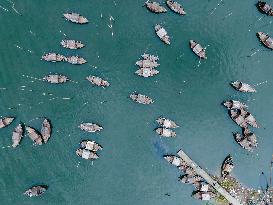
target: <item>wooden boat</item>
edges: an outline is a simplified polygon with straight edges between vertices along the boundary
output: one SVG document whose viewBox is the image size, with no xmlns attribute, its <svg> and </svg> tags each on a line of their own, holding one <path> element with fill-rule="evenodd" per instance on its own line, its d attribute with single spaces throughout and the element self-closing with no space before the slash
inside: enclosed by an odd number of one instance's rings
<svg viewBox="0 0 273 205">
<path fill-rule="evenodd" d="M 136 93 L 134 93 L 129 96 L 133 101 L 134 101 L 140 104 L 151 104 L 155 102 L 149 97 L 148 96 Z"/>
<path fill-rule="evenodd" d="M 232 155 L 228 155 L 223 162 L 221 169 L 221 174 L 223 178 L 227 178 L 225 177 L 228 176 L 230 174 L 234 167 L 233 160 L 231 156 Z"/>
<path fill-rule="evenodd" d="M 149 59 L 143 59 L 145 60 L 140 60 L 136 62 L 136 65 L 142 68 L 148 68 L 152 69 L 159 66 L 161 64 L 159 64 L 155 61 L 153 61 Z"/>
<path fill-rule="evenodd" d="M 193 184 L 198 184 L 200 182 L 204 181 L 204 180 L 201 176 L 197 175 L 194 176 L 184 175 L 179 177 L 180 181 L 181 182 L 187 184 L 191 184 L 195 185 Z"/>
<path fill-rule="evenodd" d="M 166 3 L 170 9 L 176 13 L 180 14 L 181 15 L 186 15 L 186 13 L 183 8 L 178 2 L 174 2 L 173 0 L 167 0 Z"/>
<path fill-rule="evenodd" d="M 240 82 L 241 81 L 234 81 L 236 82 L 232 82 L 231 84 L 237 91 L 244 92 L 257 92 L 253 87 L 248 84 Z"/>
<path fill-rule="evenodd" d="M 11 124 L 15 118 L 13 117 L 6 117 L 1 119 L 0 120 L 0 128 L 3 128 Z"/>
<path fill-rule="evenodd" d="M 246 123 L 255 128 L 259 128 L 258 124 L 256 120 L 253 115 L 249 112 L 244 110 L 245 109 L 241 109 L 241 113 L 244 117 Z"/>
<path fill-rule="evenodd" d="M 68 81 L 69 81 L 68 77 L 64 76 L 65 75 L 55 74 L 50 74 L 48 75 L 44 77 L 43 76 L 43 80 L 48 82 L 52 84 L 59 84 L 64 83 Z"/>
<path fill-rule="evenodd" d="M 186 165 L 182 165 L 178 167 L 179 170 L 183 172 L 185 172 L 183 173 L 189 176 L 195 176 L 196 174 L 196 173 L 190 166 Z"/>
<path fill-rule="evenodd" d="M 30 138 L 35 144 L 42 145 L 43 141 L 42 137 L 34 128 L 30 127 L 26 127 L 26 130 Z"/>
<path fill-rule="evenodd" d="M 96 153 L 85 149 L 80 148 L 76 150 L 76 154 L 80 157 L 84 159 L 90 160 L 94 160 L 99 158 L 97 154 Z"/>
<path fill-rule="evenodd" d="M 229 109 L 246 109 L 248 106 L 246 104 L 239 101 L 231 100 L 227 100 L 229 101 L 226 101 L 222 104 Z"/>
<path fill-rule="evenodd" d="M 53 53 L 49 53 L 47 54 L 46 54 L 42 56 L 42 60 L 44 60 L 50 62 L 57 62 L 66 61 L 66 57 L 60 54 Z"/>
<path fill-rule="evenodd" d="M 93 133 L 96 132 L 100 131 L 104 128 L 94 123 L 81 123 L 79 127 L 80 129 L 84 131 Z"/>
<path fill-rule="evenodd" d="M 152 12 L 157 13 L 163 13 L 168 11 L 162 6 L 158 3 L 156 2 L 149 2 L 149 0 L 146 2 L 145 1 L 146 8 Z"/>
<path fill-rule="evenodd" d="M 43 123 L 42 124 L 41 134 L 43 139 L 44 143 L 47 143 L 49 139 L 51 136 L 51 132 L 52 130 L 50 122 L 48 119 L 44 119 Z"/>
<path fill-rule="evenodd" d="M 71 64 L 75 65 L 79 65 L 84 64 L 87 62 L 84 58 L 77 56 L 70 56 L 66 58 L 66 61 Z"/>
<path fill-rule="evenodd" d="M 142 77 L 146 77 L 145 78 L 154 76 L 160 73 L 159 72 L 159 71 L 155 69 L 145 68 L 141 68 L 139 69 L 134 73 Z"/>
<path fill-rule="evenodd" d="M 107 81 L 102 79 L 102 78 L 95 76 L 89 76 L 85 78 L 94 85 L 101 87 L 109 87 L 110 85 L 111 84 Z"/>
<path fill-rule="evenodd" d="M 186 162 L 181 158 L 174 155 L 165 155 L 164 158 L 166 160 L 171 164 L 177 167 L 186 166 L 187 166 Z"/>
<path fill-rule="evenodd" d="M 262 32 L 258 32 L 257 35 L 257 36 L 262 43 L 268 48 L 273 49 L 273 39 L 268 35 Z"/>
<path fill-rule="evenodd" d="M 81 148 L 91 151 L 95 152 L 99 150 L 102 150 L 102 146 L 97 143 L 95 141 L 85 140 L 84 140 L 80 143 L 81 147 Z"/>
<path fill-rule="evenodd" d="M 257 147 L 257 142 L 256 144 L 251 142 L 252 141 L 248 140 L 248 138 L 244 136 L 239 133 L 235 133 L 234 136 L 235 141 L 243 148 L 250 152 L 252 152 L 254 149 L 255 148 Z"/>
<path fill-rule="evenodd" d="M 72 49 L 79 49 L 84 47 L 84 44 L 80 42 L 82 41 L 71 40 L 63 40 L 59 43 L 65 48 Z"/>
<path fill-rule="evenodd" d="M 251 132 L 248 128 L 245 128 L 243 131 L 244 136 L 250 143 L 252 147 L 257 147 L 258 143 L 257 142 L 257 138 L 255 134 Z"/>
<path fill-rule="evenodd" d="M 13 148 L 17 147 L 20 143 L 22 139 L 23 135 L 23 129 L 21 124 L 19 124 L 14 130 L 12 136 L 12 144 L 13 142 L 12 146 Z"/>
<path fill-rule="evenodd" d="M 212 199 L 210 198 L 214 198 L 216 196 L 215 193 L 211 192 L 212 191 L 207 192 L 197 191 L 196 193 L 195 191 L 192 195 L 192 197 L 194 197 L 196 199 L 204 201 L 208 201 Z"/>
<path fill-rule="evenodd" d="M 198 56 L 203 59 L 207 59 L 205 49 L 199 44 L 195 41 L 194 40 L 190 40 L 190 46 L 193 52 Z"/>
<path fill-rule="evenodd" d="M 162 117 L 159 118 L 155 121 L 160 125 L 166 128 L 178 128 L 179 126 L 173 121 L 169 119 Z"/>
<path fill-rule="evenodd" d="M 165 29 L 161 26 L 158 24 L 156 24 L 155 29 L 155 31 L 157 35 L 165 44 L 170 45 L 170 38 L 167 33 Z"/>
<path fill-rule="evenodd" d="M 44 194 L 44 193 L 48 188 L 47 186 L 43 185 L 37 185 L 39 186 L 34 186 L 30 188 L 24 192 L 24 195 L 26 195 L 30 197 L 36 196 L 40 196 L 40 195 Z"/>
<path fill-rule="evenodd" d="M 158 58 L 160 57 L 153 55 L 144 53 L 144 54 L 141 55 L 142 58 L 146 60 L 149 60 L 154 62 L 160 59 Z"/>
<path fill-rule="evenodd" d="M 260 2 L 259 0 L 257 5 L 260 10 L 264 13 L 270 16 L 273 16 L 273 11 L 271 6 L 265 2 L 261 1 Z"/>
<path fill-rule="evenodd" d="M 86 18 L 81 15 L 77 13 L 67 13 L 63 14 L 66 19 L 71 22 L 79 24 L 84 24 L 88 23 L 88 22 L 87 18 Z"/>
<path fill-rule="evenodd" d="M 247 127 L 247 123 L 244 116 L 241 114 L 241 110 L 230 110 L 230 113 L 229 111 L 230 116 L 234 122 L 238 125 L 243 128 Z"/>
<path fill-rule="evenodd" d="M 176 137 L 176 133 L 173 131 L 169 129 L 163 128 L 159 127 L 161 128 L 158 128 L 155 130 L 157 134 L 161 135 L 159 136 L 168 137 Z"/>
</svg>

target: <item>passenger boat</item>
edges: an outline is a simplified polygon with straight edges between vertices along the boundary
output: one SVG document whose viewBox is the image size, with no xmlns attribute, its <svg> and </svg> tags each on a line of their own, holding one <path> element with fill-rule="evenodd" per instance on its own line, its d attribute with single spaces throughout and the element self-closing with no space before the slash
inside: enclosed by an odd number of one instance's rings
<svg viewBox="0 0 273 205">
<path fill-rule="evenodd" d="M 170 45 L 170 38 L 167 33 L 166 31 L 161 25 L 157 24 L 155 27 L 155 31 L 157 35 L 165 44 Z"/>
<path fill-rule="evenodd" d="M 195 41 L 194 40 L 190 40 L 190 46 L 193 52 L 198 56 L 203 59 L 207 59 L 205 49 L 199 44 Z"/>
</svg>

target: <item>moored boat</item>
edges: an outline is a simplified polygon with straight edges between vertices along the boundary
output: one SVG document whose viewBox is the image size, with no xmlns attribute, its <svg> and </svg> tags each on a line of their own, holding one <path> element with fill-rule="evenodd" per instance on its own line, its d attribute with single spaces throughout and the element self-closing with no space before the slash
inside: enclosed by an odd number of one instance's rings
<svg viewBox="0 0 273 205">
<path fill-rule="evenodd" d="M 168 11 L 162 6 L 158 3 L 156 2 L 151 2 L 148 0 L 149 1 L 145 2 L 146 8 L 155 13 L 163 13 Z"/>
<path fill-rule="evenodd" d="M 229 109 L 246 109 L 248 106 L 246 104 L 239 101 L 233 100 L 230 100 L 226 101 L 222 104 Z"/>
<path fill-rule="evenodd" d="M 149 60 L 154 62 L 160 59 L 158 58 L 160 57 L 153 55 L 144 53 L 144 54 L 141 55 L 142 58 L 146 60 Z"/>
<path fill-rule="evenodd" d="M 174 155 L 165 155 L 164 158 L 166 160 L 171 164 L 177 167 L 183 166 L 187 166 L 186 162 L 181 158 Z"/>
<path fill-rule="evenodd" d="M 241 112 L 244 111 L 243 113 L 244 119 L 245 117 L 245 122 L 251 126 L 255 128 L 259 128 L 258 124 L 256 120 L 253 115 L 249 112 L 247 111 L 241 110 Z"/>
<path fill-rule="evenodd" d="M 141 68 L 139 69 L 134 73 L 142 77 L 146 77 L 145 78 L 154 76 L 160 73 L 159 72 L 159 71 L 155 69 L 145 68 Z"/>
<path fill-rule="evenodd" d="M 162 41 L 167 44 L 170 45 L 170 38 L 167 33 L 166 31 L 161 25 L 157 24 L 156 23 L 155 30 L 155 31 L 157 35 L 161 40 Z"/>
<path fill-rule="evenodd" d="M 99 158 L 97 154 L 94 152 L 90 151 L 86 149 L 84 149 L 80 148 L 76 150 L 76 154 L 80 157 L 84 159 L 90 160 L 94 160 Z"/>
<path fill-rule="evenodd" d="M 194 40 L 190 40 L 190 46 L 193 52 L 198 56 L 203 59 L 207 59 L 205 49 L 199 44 L 195 41 Z"/>
<path fill-rule="evenodd" d="M 246 83 L 243 83 L 239 81 L 234 81 L 236 82 L 232 82 L 231 84 L 237 91 L 244 92 L 257 92 L 253 87 Z"/>
<path fill-rule="evenodd" d="M 257 5 L 260 10 L 264 13 L 270 16 L 273 16 L 273 11 L 271 6 L 265 2 L 261 1 L 260 2 L 259 0 Z"/>
<path fill-rule="evenodd" d="M 77 56 L 68 56 L 67 58 L 66 56 L 66 61 L 71 64 L 75 65 L 79 65 L 84 64 L 87 62 L 84 58 Z"/>
<path fill-rule="evenodd" d="M 243 128 L 247 127 L 247 123 L 244 116 L 241 114 L 241 110 L 230 110 L 229 112 L 230 116 L 234 122 L 238 125 Z"/>
<path fill-rule="evenodd" d="M 194 169 L 187 165 L 182 165 L 178 167 L 179 170 L 183 172 L 185 172 L 183 173 L 189 176 L 195 176 L 196 174 L 197 173 L 193 170 Z"/>
<path fill-rule="evenodd" d="M 234 136 L 235 141 L 243 148 L 250 152 L 252 152 L 253 151 L 256 146 L 257 148 L 257 143 L 252 143 L 251 140 L 250 140 L 246 137 L 242 135 L 239 133 L 235 133 Z"/>
<path fill-rule="evenodd" d="M 204 201 L 208 201 L 215 197 L 215 194 L 214 193 L 210 191 L 211 192 L 196 191 L 198 192 L 194 192 L 192 195 L 192 197 L 194 197 L 196 199 Z"/>
<path fill-rule="evenodd" d="M 134 93 L 129 96 L 133 101 L 134 101 L 141 104 L 151 104 L 155 102 L 149 97 L 148 96 L 136 93 Z"/>
<path fill-rule="evenodd" d="M 14 130 L 12 136 L 12 146 L 13 148 L 17 147 L 20 143 L 22 139 L 23 135 L 23 129 L 21 124 L 19 124 Z"/>
<path fill-rule="evenodd" d="M 95 152 L 99 150 L 102 150 L 102 146 L 97 143 L 95 141 L 85 140 L 84 140 L 80 143 L 81 147 L 81 148 L 91 151 Z"/>
<path fill-rule="evenodd" d="M 110 85 L 111 84 L 107 81 L 102 79 L 102 78 L 95 76 L 89 76 L 85 78 L 94 85 L 102 87 L 109 87 Z"/>
<path fill-rule="evenodd" d="M 100 131 L 104 128 L 98 125 L 99 124 L 91 123 L 81 123 L 79 127 L 81 130 L 88 132 L 92 132 L 92 133 Z"/>
<path fill-rule="evenodd" d="M 38 196 L 42 195 L 48 188 L 47 186 L 43 185 L 37 185 L 39 186 L 34 186 L 25 191 L 24 194 L 25 195 L 30 196 L 28 197 Z"/>
<path fill-rule="evenodd" d="M 268 48 L 273 49 L 273 39 L 268 35 L 262 32 L 258 32 L 257 35 L 257 36 L 262 43 Z"/>
<path fill-rule="evenodd" d="M 87 18 L 86 18 L 81 15 L 77 13 L 73 13 L 74 12 L 70 13 L 67 13 L 63 14 L 66 19 L 71 22 L 79 24 L 84 24 L 88 23 L 88 22 Z"/>
<path fill-rule="evenodd" d="M 34 128 L 30 127 L 27 127 L 25 128 L 30 138 L 35 144 L 42 145 L 43 141 L 42 137 Z"/>
<path fill-rule="evenodd" d="M 159 136 L 168 137 L 176 137 L 176 133 L 173 131 L 169 129 L 163 128 L 159 127 L 161 128 L 158 128 L 155 130 L 157 134 L 161 135 Z"/>
<path fill-rule="evenodd" d="M 145 60 L 140 60 L 136 62 L 136 66 L 137 65 L 142 68 L 149 68 L 151 69 L 159 66 L 160 64 L 155 61 L 153 61 L 149 59 L 143 59 Z"/>
<path fill-rule="evenodd" d="M 181 182 L 187 184 L 192 184 L 194 185 L 199 183 L 200 182 L 204 181 L 204 180 L 201 176 L 197 175 L 194 176 L 184 175 L 179 177 L 180 181 Z"/>
<path fill-rule="evenodd" d="M 44 143 L 47 143 L 49 139 L 51 136 L 51 130 L 52 132 L 50 121 L 48 119 L 44 119 L 43 123 L 42 124 L 41 134 L 43 139 Z"/>
<path fill-rule="evenodd" d="M 48 82 L 52 84 L 59 84 L 64 83 L 68 81 L 69 81 L 68 77 L 64 76 L 65 75 L 55 74 L 50 74 L 48 75 L 44 77 L 43 76 L 43 80 Z"/>
<path fill-rule="evenodd" d="M 59 43 L 65 48 L 72 49 L 79 49 L 84 47 L 84 44 L 80 42 L 82 41 L 71 40 L 63 40 Z"/>
<path fill-rule="evenodd" d="M 227 178 L 225 177 L 228 176 L 230 174 L 234 167 L 233 160 L 231 155 L 228 155 L 223 162 L 221 169 L 221 174 L 223 178 Z"/>
<path fill-rule="evenodd" d="M 13 117 L 5 117 L 1 119 L 0 120 L 0 129 L 5 127 L 11 124 L 15 118 Z"/>
<path fill-rule="evenodd" d="M 167 0 L 166 3 L 170 9 L 176 13 L 180 14 L 181 15 L 186 15 L 186 13 L 183 8 L 179 3 L 172 0 Z"/>
<path fill-rule="evenodd" d="M 42 60 L 44 60 L 50 62 L 57 62 L 66 61 L 66 57 L 60 54 L 53 53 L 49 53 L 47 54 L 46 54 L 42 56 Z"/>
<path fill-rule="evenodd" d="M 173 121 L 169 119 L 162 117 L 159 118 L 155 121 L 160 125 L 166 128 L 178 128 L 179 126 Z"/>
</svg>

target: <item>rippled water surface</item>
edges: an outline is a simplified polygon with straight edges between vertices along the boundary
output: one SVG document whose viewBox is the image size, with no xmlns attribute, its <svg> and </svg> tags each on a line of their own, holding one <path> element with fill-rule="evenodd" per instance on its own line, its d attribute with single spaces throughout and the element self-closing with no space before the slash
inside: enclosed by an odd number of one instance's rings
<svg viewBox="0 0 273 205">
<path fill-rule="evenodd" d="M 10 1 L 0 0 L 0 59 L 0 115 L 5 116 L 16 116 L 16 120 L 9 127 L 0 130 L 0 203 L 7 205 L 52 205 L 92 204 L 105 205 L 121 205 L 125 204 L 144 205 L 203 204 L 191 197 L 192 187 L 178 183 L 179 172 L 162 158 L 163 154 L 174 153 L 182 148 L 199 164 L 213 174 L 219 174 L 220 165 L 227 154 L 232 153 L 236 167 L 233 173 L 241 182 L 256 189 L 260 186 L 259 176 L 262 171 L 268 176 L 272 150 L 273 112 L 273 53 L 261 45 L 254 33 L 261 31 L 273 35 L 272 18 L 261 14 L 255 6 L 256 0 L 233 1 L 211 0 L 179 0 L 187 12 L 187 16 L 181 17 L 169 11 L 165 14 L 152 14 L 143 7 L 145 0 L 83 0 L 79 1 L 65 0 L 36 0 L 14 1 L 14 10 Z M 255 152 L 249 154 L 233 141 L 232 132 L 241 131 L 229 117 L 221 102 L 230 98 L 241 100 L 249 104 L 249 110 L 256 116 L 261 128 L 254 130 L 258 138 L 259 146 Z M 34 145 L 26 135 L 21 145 L 15 149 L 10 148 L 12 130 L 20 121 L 39 129 L 43 115 L 51 119 L 53 126 L 53 135 L 48 144 L 39 147 Z M 158 55 L 160 59 L 160 74 L 152 78 L 144 79 L 133 75 L 136 69 L 135 62 L 145 52 Z M 93 163 L 82 160 L 74 154 L 81 139 L 94 139 L 105 148 L 100 152 L 100 159 Z M 77 66 L 61 63 L 52 64 L 39 60 L 45 52 L 80 55 L 88 59 L 88 64 Z M 153 131 L 156 127 L 155 119 L 162 115 L 168 117 L 176 121 L 181 126 L 176 131 L 178 136 L 173 139 L 160 138 Z M 50 85 L 38 79 L 51 72 L 65 74 L 74 81 L 61 85 Z M 48 191 L 41 198 L 26 198 L 21 192 L 33 185 L 41 183 L 49 185 Z M 256 85 L 257 93 L 253 94 L 238 93 L 229 86 L 230 81 L 240 80 Z M 188 41 L 194 39 L 207 48 L 208 59 L 199 64 L 199 60 L 189 48 Z M 67 22 L 62 17 L 62 13 L 71 11 L 79 12 L 90 20 L 89 25 L 78 25 Z M 133 103 L 127 96 L 135 90 L 152 97 L 156 103 L 148 106 Z M 65 38 L 80 40 L 86 44 L 86 48 L 76 51 L 69 51 L 60 47 L 59 42 Z M 171 46 L 166 46 L 156 37 L 153 28 L 156 23 L 162 24 L 171 36 Z M 83 121 L 103 124 L 104 130 L 98 134 L 83 133 L 77 126 Z M 84 78 L 89 75 L 98 75 L 108 80 L 112 85 L 106 89 L 93 87 Z M 114 19 L 111 28 L 110 16 Z"/>
</svg>

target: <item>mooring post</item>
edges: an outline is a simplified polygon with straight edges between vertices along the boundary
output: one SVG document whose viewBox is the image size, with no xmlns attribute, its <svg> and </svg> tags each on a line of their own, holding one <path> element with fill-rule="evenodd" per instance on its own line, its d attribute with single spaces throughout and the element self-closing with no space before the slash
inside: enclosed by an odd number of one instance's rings
<svg viewBox="0 0 273 205">
<path fill-rule="evenodd" d="M 207 173 L 192 160 L 181 150 L 180 149 L 177 153 L 179 157 L 181 157 L 188 165 L 189 166 L 199 175 L 204 178 L 207 182 L 209 184 L 217 191 L 228 200 L 228 202 L 232 204 L 233 205 L 241 205 L 240 202 L 239 202 L 232 196 L 222 187 L 221 187 L 219 183 L 215 180 Z"/>
</svg>

